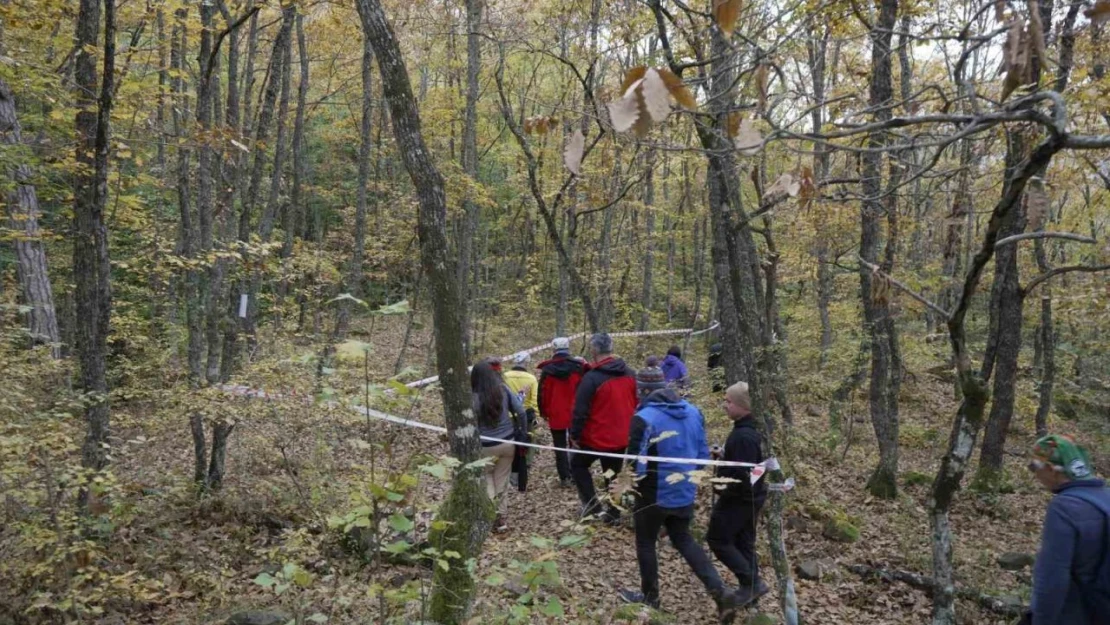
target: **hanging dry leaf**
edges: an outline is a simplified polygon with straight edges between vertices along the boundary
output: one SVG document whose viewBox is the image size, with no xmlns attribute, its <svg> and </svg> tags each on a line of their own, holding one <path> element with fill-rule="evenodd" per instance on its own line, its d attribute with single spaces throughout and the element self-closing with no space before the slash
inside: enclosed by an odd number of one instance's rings
<svg viewBox="0 0 1110 625">
<path fill-rule="evenodd" d="M 1085 10 L 1084 14 L 1092 23 L 1097 24 L 1110 20 L 1110 0 L 1097 0 L 1093 7 Z"/>
<path fill-rule="evenodd" d="M 740 111 L 733 111 L 735 112 L 728 113 L 726 117 L 726 130 L 727 134 L 730 138 L 734 138 L 738 135 L 743 115 Z"/>
<path fill-rule="evenodd" d="M 580 129 L 576 129 L 574 133 L 567 143 L 564 153 L 564 163 L 568 170 L 575 175 L 580 175 L 580 168 L 583 157 L 585 144 L 585 139 Z"/>
<path fill-rule="evenodd" d="M 628 89 L 624 90 L 624 95 L 607 105 L 612 126 L 616 132 L 625 132 L 631 129 L 636 123 L 640 116 L 640 108 L 639 97 L 636 93 L 636 88 L 641 84 L 642 78 L 631 84 Z"/>
<path fill-rule="evenodd" d="M 1049 197 L 1041 184 L 1035 184 L 1028 187 L 1025 194 L 1026 208 L 1026 212 L 1029 228 L 1035 230 L 1042 228 L 1045 224 L 1049 209 Z"/>
<path fill-rule="evenodd" d="M 995 17 L 997 21 L 1001 23 L 1005 21 L 1005 14 L 1006 4 L 1005 0 L 995 0 L 994 5 L 995 13 Z"/>
<path fill-rule="evenodd" d="M 671 107 L 669 90 L 657 71 L 653 68 L 646 71 L 644 79 L 639 88 L 643 101 L 645 109 L 652 120 L 657 123 L 665 120 L 670 113 Z"/>
<path fill-rule="evenodd" d="M 656 70 L 666 85 L 671 95 L 679 105 L 689 110 L 693 110 L 697 108 L 696 99 L 685 83 L 676 75 L 668 69 L 661 68 Z"/>
<path fill-rule="evenodd" d="M 763 138 L 752 122 L 751 118 L 745 116 L 740 123 L 737 133 L 734 140 L 734 145 L 742 154 L 749 155 L 757 153 L 762 144 Z"/>
<path fill-rule="evenodd" d="M 1021 19 L 1014 18 L 1011 23 L 1005 44 L 1005 55 L 1004 66 L 1006 74 L 1003 83 L 1000 99 L 1004 100 L 1017 88 L 1027 83 L 1030 65 L 1029 35 Z"/>
<path fill-rule="evenodd" d="M 879 305 L 883 305 L 889 302 L 891 285 L 886 275 L 876 271 L 871 271 L 871 284 L 870 295 L 873 302 Z"/>
<path fill-rule="evenodd" d="M 627 94 L 630 90 L 634 89 L 638 82 L 642 80 L 646 75 L 647 69 L 645 66 L 637 66 L 628 70 L 625 74 L 620 91 L 620 95 L 623 96 Z"/>
<path fill-rule="evenodd" d="M 713 17 L 721 31 L 727 35 L 732 35 L 742 7 L 742 0 L 713 0 Z"/>
<path fill-rule="evenodd" d="M 779 194 L 785 194 L 791 197 L 797 197 L 800 191 L 800 180 L 796 179 L 792 174 L 787 172 L 780 175 L 778 179 L 770 186 L 764 194 L 768 196 Z"/>
<path fill-rule="evenodd" d="M 769 67 L 765 64 L 760 64 L 755 71 L 754 79 L 757 92 L 758 104 L 758 110 L 762 112 L 766 107 L 768 93 Z"/>
<path fill-rule="evenodd" d="M 533 125 L 536 132 L 541 135 L 546 135 L 548 131 L 548 119 L 545 117 L 540 117 L 535 119 Z"/>
<path fill-rule="evenodd" d="M 817 190 L 813 176 L 812 169 L 807 166 L 802 168 L 799 184 L 799 190 L 798 195 L 800 208 L 806 210 L 811 206 L 817 195 Z"/>
<path fill-rule="evenodd" d="M 523 130 L 524 134 L 531 134 L 533 129 L 533 123 L 532 118 L 525 118 L 523 125 Z"/>
<path fill-rule="evenodd" d="M 1036 0 L 1030 0 L 1029 6 L 1030 12 L 1029 33 L 1032 46 L 1040 63 L 1045 66 L 1047 58 L 1045 52 L 1045 48 L 1044 27 L 1041 18 L 1039 4 Z"/>
</svg>

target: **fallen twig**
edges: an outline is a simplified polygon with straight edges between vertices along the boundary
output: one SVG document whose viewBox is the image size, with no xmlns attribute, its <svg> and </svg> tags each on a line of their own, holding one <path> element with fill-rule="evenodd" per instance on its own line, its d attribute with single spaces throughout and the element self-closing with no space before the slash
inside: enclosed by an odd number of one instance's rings
<svg viewBox="0 0 1110 625">
<path fill-rule="evenodd" d="M 899 581 L 926 591 L 931 596 L 935 589 L 936 584 L 932 578 L 919 574 L 898 570 L 886 570 L 858 564 L 845 564 L 844 567 L 850 571 L 865 578 L 878 578 L 885 581 Z M 958 597 L 976 602 L 980 606 L 993 612 L 1007 616 L 1021 616 L 1027 607 L 1001 598 L 985 594 L 977 590 L 968 588 L 956 588 L 955 593 Z"/>
</svg>

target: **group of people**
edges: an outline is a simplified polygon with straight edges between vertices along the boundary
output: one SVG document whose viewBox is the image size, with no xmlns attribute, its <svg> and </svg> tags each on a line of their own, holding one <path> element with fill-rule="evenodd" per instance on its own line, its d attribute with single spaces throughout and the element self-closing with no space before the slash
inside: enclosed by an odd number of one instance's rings
<svg viewBox="0 0 1110 625">
<path fill-rule="evenodd" d="M 530 441 L 532 427 L 541 417 L 551 430 L 559 485 L 577 490 L 583 517 L 593 517 L 613 526 L 620 523 L 621 509 L 596 493 L 592 465 L 600 463 L 607 488 L 626 469 L 636 478 L 632 511 L 641 588 L 620 590 L 621 600 L 660 607 L 656 545 L 662 529 L 715 601 L 723 623 L 770 590 L 759 577 L 755 546 L 757 521 L 768 491 L 764 481 L 751 481 L 748 467 L 720 466 L 715 473 L 730 480 L 717 490 L 706 538 L 712 553 L 736 577 L 740 587 L 732 588 L 721 579 L 708 556 L 690 533 L 697 485 L 686 477 L 699 466 L 681 460 L 714 458 L 751 464 L 762 463 L 762 440 L 753 418 L 747 384 L 740 382 L 724 388 L 724 410 L 734 423 L 723 449 L 709 447 L 702 412 L 680 394 L 689 384 L 689 373 L 676 346 L 661 360 L 652 356 L 638 372 L 613 353 L 613 341 L 608 334 L 594 334 L 589 341 L 590 361 L 572 356 L 568 338 L 554 338 L 552 356 L 537 365 L 539 377 L 528 371 L 529 355 L 515 354 L 511 370 L 502 372 L 498 359 L 480 361 L 472 370 L 473 407 L 482 436 L 507 441 Z M 1041 548 L 1034 565 L 1032 603 L 1021 625 L 1110 625 L 1110 492 L 1103 481 L 1095 478 L 1088 453 L 1068 436 L 1050 435 L 1036 441 L 1029 466 L 1036 479 L 1054 494 L 1045 517 Z M 483 441 L 483 454 L 496 458 L 486 471 L 487 492 L 493 501 L 500 501 L 514 475 L 519 489 L 527 489 L 527 448 L 504 442 Z M 710 369 L 719 365 L 719 347 L 710 353 Z M 494 530 L 506 529 L 499 514 Z M 639 461 L 637 457 L 663 458 L 667 461 Z"/>
<path fill-rule="evenodd" d="M 527 370 L 528 354 L 515 354 L 512 369 L 504 372 L 498 359 L 485 359 L 472 368 L 473 407 L 482 437 L 528 442 L 537 416 L 545 420 L 552 436 L 558 480 L 563 488 L 576 488 L 583 518 L 594 517 L 609 525 L 619 525 L 622 511 L 608 498 L 597 495 L 592 466 L 600 463 L 606 488 L 626 469 L 636 477 L 632 513 L 641 583 L 639 590 L 620 590 L 621 600 L 660 607 L 656 544 L 663 529 L 715 602 L 722 621 L 728 622 L 738 609 L 753 602 L 770 590 L 759 577 L 755 548 L 756 524 L 767 493 L 764 482 L 750 480 L 749 467 L 719 466 L 718 477 L 731 478 L 717 493 L 706 538 L 712 553 L 736 576 L 739 587 L 726 585 L 690 530 L 697 485 L 686 477 L 700 466 L 680 459 L 718 459 L 753 464 L 762 462 L 762 441 L 753 419 L 747 385 L 739 382 L 725 389 L 724 409 L 735 424 L 723 449 L 709 447 L 702 412 L 680 394 L 690 381 L 679 347 L 672 347 L 663 359 L 651 357 L 638 372 L 614 353 L 612 337 L 600 332 L 589 340 L 590 362 L 571 355 L 569 338 L 559 337 L 552 340 L 553 355 L 537 365 L 538 377 Z M 486 471 L 487 493 L 498 503 L 515 475 L 517 487 L 524 491 L 527 484 L 526 448 L 506 442 L 483 441 L 483 454 L 496 458 Z M 620 455 L 667 458 L 667 462 L 641 461 Z M 493 529 L 503 531 L 506 525 L 499 513 Z"/>
</svg>

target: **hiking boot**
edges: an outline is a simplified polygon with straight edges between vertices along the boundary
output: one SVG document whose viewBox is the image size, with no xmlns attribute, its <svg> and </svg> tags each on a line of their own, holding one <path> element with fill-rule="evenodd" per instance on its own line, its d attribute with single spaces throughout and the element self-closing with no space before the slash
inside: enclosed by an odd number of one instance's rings
<svg viewBox="0 0 1110 625">
<path fill-rule="evenodd" d="M 601 519 L 604 524 L 610 527 L 620 527 L 621 523 L 621 518 L 620 513 L 609 510 L 601 514 Z"/>
<path fill-rule="evenodd" d="M 569 489 L 573 487 L 573 483 L 570 477 L 565 478 L 559 478 L 559 487 L 562 489 Z"/>
<path fill-rule="evenodd" d="M 627 604 L 641 604 L 646 605 L 654 609 L 659 609 L 660 605 L 658 598 L 652 599 L 647 599 L 642 592 L 629 589 L 620 589 L 618 592 L 621 601 Z"/>
<path fill-rule="evenodd" d="M 741 605 L 741 598 L 738 592 L 730 589 L 722 589 L 720 595 L 714 597 L 718 610 L 718 616 L 719 622 L 723 625 L 728 625 L 732 623 Z"/>
<path fill-rule="evenodd" d="M 755 603 L 759 598 L 768 593 L 770 589 L 764 581 L 760 580 L 755 583 L 754 588 L 751 584 L 740 587 L 737 592 L 739 603 L 739 607 L 744 607 Z"/>
<path fill-rule="evenodd" d="M 493 533 L 502 533 L 507 531 L 508 527 L 502 516 L 503 515 L 498 514 L 494 521 L 492 529 Z"/>
</svg>

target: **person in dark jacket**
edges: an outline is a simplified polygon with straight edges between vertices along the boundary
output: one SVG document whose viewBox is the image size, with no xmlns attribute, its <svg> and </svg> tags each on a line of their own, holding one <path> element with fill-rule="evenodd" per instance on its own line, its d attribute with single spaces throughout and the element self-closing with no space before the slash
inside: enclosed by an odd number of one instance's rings
<svg viewBox="0 0 1110 625">
<path fill-rule="evenodd" d="M 691 534 L 689 528 L 693 515 L 697 485 L 688 478 L 689 473 L 698 469 L 697 465 L 679 462 L 650 462 L 630 461 L 638 481 L 633 515 L 636 535 L 636 551 L 641 581 L 641 591 L 621 590 L 620 595 L 625 602 L 646 604 L 659 609 L 658 564 L 656 546 L 660 530 L 665 528 L 673 546 L 682 556 L 717 604 L 721 622 L 730 622 L 739 604 L 738 594 L 724 585 L 708 556 Z M 709 455 L 703 417 L 699 410 L 667 386 L 663 372 L 659 367 L 646 367 L 637 372 L 636 381 L 641 403 L 632 420 L 628 442 L 629 453 L 670 458 L 708 459 Z"/>
<path fill-rule="evenodd" d="M 719 467 L 718 476 L 734 480 L 720 490 L 711 514 L 706 540 L 715 555 L 739 580 L 741 605 L 748 605 L 770 590 L 758 575 L 758 565 L 755 548 L 757 520 L 766 498 L 766 483 L 761 480 L 752 485 L 750 478 L 750 469 L 743 467 Z M 763 462 L 762 440 L 751 411 L 748 384 L 739 381 L 726 389 L 725 411 L 735 424 L 723 449 L 723 460 L 751 463 Z"/>
<path fill-rule="evenodd" d="M 1087 452 L 1070 438 L 1062 435 L 1049 435 L 1035 442 L 1030 468 L 1039 482 L 1054 494 L 1046 512 L 1042 535 L 1042 543 L 1033 570 L 1033 591 L 1030 613 L 1025 622 L 1034 625 L 1110 625 L 1110 491 L 1103 480 L 1096 479 Z"/>
<path fill-rule="evenodd" d="M 505 384 L 501 376 L 488 359 L 474 365 L 470 376 L 472 395 L 471 406 L 477 422 L 480 435 L 512 442 L 524 416 L 523 408 L 518 397 Z M 487 494 L 499 511 L 494 524 L 494 531 L 504 531 L 505 526 L 500 513 L 500 507 L 509 484 L 509 478 L 516 448 L 512 443 L 482 440 L 482 455 L 495 457 L 495 461 L 485 467 L 485 483 Z"/>
<path fill-rule="evenodd" d="M 631 417 L 638 404 L 634 374 L 623 360 L 613 355 L 613 344 L 610 335 L 601 332 L 590 338 L 592 361 L 576 392 L 570 435 L 571 445 L 580 450 L 623 453 L 626 448 Z M 621 459 L 576 453 L 571 458 L 571 471 L 583 508 L 583 517 L 599 513 L 601 506 L 596 496 L 591 467 L 599 458 L 608 485 L 621 468 Z M 612 525 L 619 523 L 620 511 L 610 504 L 602 517 L 605 522 Z"/>
<path fill-rule="evenodd" d="M 688 370 L 681 356 L 681 349 L 676 345 L 669 349 L 660 366 L 663 372 L 667 383 L 679 388 L 685 388 L 688 382 Z"/>
<path fill-rule="evenodd" d="M 567 434 L 570 427 L 576 392 L 585 369 L 585 361 L 570 356 L 570 340 L 564 337 L 557 337 L 551 342 L 554 349 L 553 357 L 538 364 L 539 376 L 537 400 L 540 416 L 546 420 L 551 431 L 554 446 L 562 449 L 555 451 L 556 467 L 561 486 L 565 488 L 571 485 L 571 475 L 570 464 L 567 452 Z"/>
</svg>

